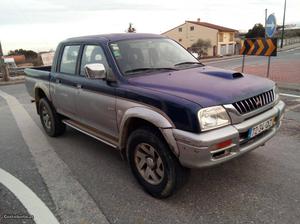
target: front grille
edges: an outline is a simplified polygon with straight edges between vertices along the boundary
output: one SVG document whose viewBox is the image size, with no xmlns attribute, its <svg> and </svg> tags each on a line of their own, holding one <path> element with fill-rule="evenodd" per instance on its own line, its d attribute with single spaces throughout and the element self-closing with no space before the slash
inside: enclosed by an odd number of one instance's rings
<svg viewBox="0 0 300 224">
<path fill-rule="evenodd" d="M 237 111 L 241 114 L 245 114 L 262 107 L 273 102 L 274 100 L 274 94 L 273 90 L 272 90 L 265 92 L 256 96 L 243 100 L 233 103 L 233 105 Z"/>
</svg>

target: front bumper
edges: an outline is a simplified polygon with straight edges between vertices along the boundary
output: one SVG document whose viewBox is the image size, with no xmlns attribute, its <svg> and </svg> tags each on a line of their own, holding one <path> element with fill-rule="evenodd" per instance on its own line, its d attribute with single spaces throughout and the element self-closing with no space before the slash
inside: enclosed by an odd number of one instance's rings
<svg viewBox="0 0 300 224">
<path fill-rule="evenodd" d="M 179 160 L 183 166 L 190 168 L 198 168 L 211 166 L 225 162 L 263 145 L 267 141 L 275 135 L 281 125 L 283 114 L 285 109 L 285 105 L 283 101 L 279 101 L 274 107 L 260 114 L 246 120 L 238 124 L 230 125 L 222 128 L 198 134 L 183 131 L 176 129 L 172 130 L 177 143 L 179 151 Z M 271 128 L 252 138 L 253 139 L 248 139 L 247 134 L 249 129 L 273 117 L 275 118 L 275 125 Z M 227 140 L 232 140 L 231 144 L 221 149 L 217 149 L 216 145 Z"/>
</svg>

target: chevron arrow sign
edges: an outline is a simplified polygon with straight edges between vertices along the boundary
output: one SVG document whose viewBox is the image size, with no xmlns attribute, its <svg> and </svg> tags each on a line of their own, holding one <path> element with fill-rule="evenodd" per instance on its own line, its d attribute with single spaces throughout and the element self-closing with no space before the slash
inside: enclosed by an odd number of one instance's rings
<svg viewBox="0 0 300 224">
<path fill-rule="evenodd" d="M 240 51 L 240 55 L 247 55 L 266 56 L 277 56 L 277 39 L 275 38 L 266 38 L 250 39 L 248 38 L 243 41 L 242 46 Z"/>
</svg>

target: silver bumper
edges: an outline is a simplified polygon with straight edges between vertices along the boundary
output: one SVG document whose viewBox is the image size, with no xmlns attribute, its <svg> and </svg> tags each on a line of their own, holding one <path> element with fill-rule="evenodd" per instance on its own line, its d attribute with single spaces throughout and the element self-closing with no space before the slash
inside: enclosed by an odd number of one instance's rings
<svg viewBox="0 0 300 224">
<path fill-rule="evenodd" d="M 200 134 L 196 134 L 175 129 L 173 130 L 173 134 L 177 142 L 179 153 L 179 160 L 183 166 L 191 168 L 198 168 L 211 166 L 225 162 L 239 156 L 260 146 L 264 145 L 264 143 L 273 137 L 280 127 L 285 107 L 284 101 L 279 101 L 274 107 L 256 116 L 246 120 L 241 123 L 228 126 Z M 246 138 L 249 129 L 272 117 L 275 117 L 276 124 L 270 129 L 258 135 L 251 139 Z M 232 144 L 217 150 L 216 145 L 227 140 L 232 140 Z"/>
</svg>

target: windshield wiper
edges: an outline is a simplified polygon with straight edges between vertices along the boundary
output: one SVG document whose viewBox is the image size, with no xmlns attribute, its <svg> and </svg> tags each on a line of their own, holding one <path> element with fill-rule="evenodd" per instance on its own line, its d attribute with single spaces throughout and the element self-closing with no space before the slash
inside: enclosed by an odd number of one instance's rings
<svg viewBox="0 0 300 224">
<path fill-rule="evenodd" d="M 186 61 L 187 62 L 183 62 L 175 64 L 174 66 L 184 65 L 195 64 L 199 65 L 204 66 L 202 63 L 198 62 Z"/>
<path fill-rule="evenodd" d="M 153 68 L 147 67 L 145 68 L 138 68 L 130 70 L 125 71 L 126 74 L 129 73 L 141 72 L 146 71 L 152 71 L 167 70 L 176 70 L 178 69 L 169 67 L 161 68 Z"/>
</svg>

